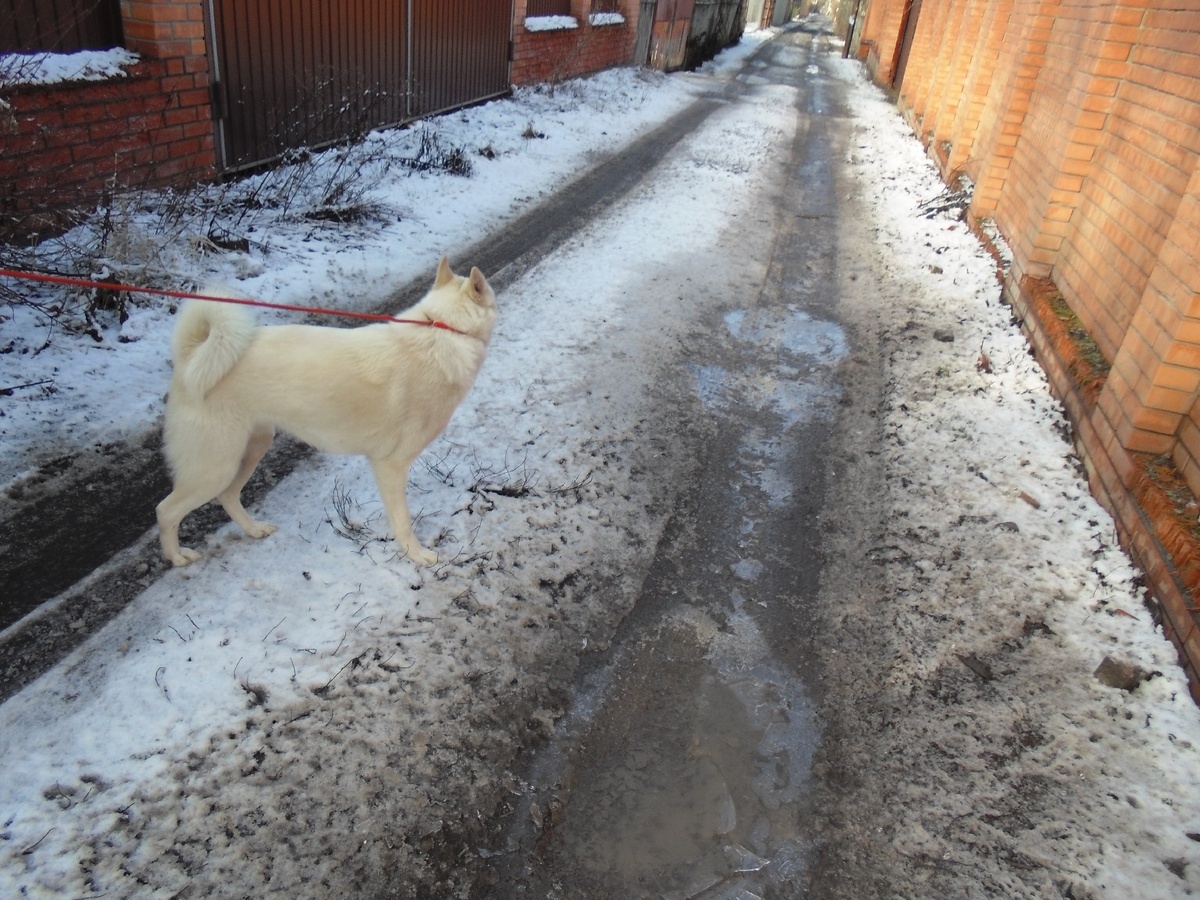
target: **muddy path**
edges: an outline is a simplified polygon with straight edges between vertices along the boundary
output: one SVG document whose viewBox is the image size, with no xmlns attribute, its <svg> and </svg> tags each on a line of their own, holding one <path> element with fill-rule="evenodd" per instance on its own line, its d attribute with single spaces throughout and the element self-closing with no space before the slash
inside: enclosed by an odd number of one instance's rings
<svg viewBox="0 0 1200 900">
<path fill-rule="evenodd" d="M 776 42 L 742 74 L 743 90 L 772 81 L 799 85 L 796 133 L 777 186 L 774 237 L 760 290 L 700 326 L 688 369 L 713 433 L 699 448 L 690 487 L 682 491 L 637 602 L 607 650 L 591 659 L 574 683 L 572 709 L 559 724 L 550 746 L 527 760 L 528 794 L 493 823 L 496 852 L 475 884 L 478 897 L 807 897 L 820 863 L 824 822 L 812 769 L 823 744 L 824 677 L 818 662 L 826 592 L 839 577 L 831 573 L 826 535 L 847 529 L 842 482 L 858 455 L 863 420 L 872 418 L 880 367 L 868 335 L 844 322 L 850 309 L 841 301 L 855 273 L 842 264 L 842 242 L 854 239 L 854 221 L 842 222 L 836 162 L 844 136 L 836 85 L 820 77 L 819 54 L 806 35 Z M 863 480 L 856 487 L 880 495 L 880 482 Z"/>
</svg>

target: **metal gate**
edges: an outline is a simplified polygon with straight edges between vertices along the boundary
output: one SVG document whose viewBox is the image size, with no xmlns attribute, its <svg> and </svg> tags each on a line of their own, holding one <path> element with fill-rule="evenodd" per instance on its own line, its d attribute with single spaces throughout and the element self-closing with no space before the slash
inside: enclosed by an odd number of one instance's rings
<svg viewBox="0 0 1200 900">
<path fill-rule="evenodd" d="M 292 149 L 317 147 L 360 136 L 371 129 L 395 124 L 507 93 L 509 89 L 509 48 L 513 0 L 209 0 L 214 110 L 223 170 L 231 171 L 271 161 Z"/>
<path fill-rule="evenodd" d="M 652 30 L 656 12 L 657 0 L 639 0 L 638 27 L 632 63 L 636 66 L 649 66 Z"/>
<path fill-rule="evenodd" d="M 651 36 L 649 62 L 651 67 L 667 71 L 677 69 L 684 64 L 687 44 L 695 0 L 658 0 Z"/>
</svg>

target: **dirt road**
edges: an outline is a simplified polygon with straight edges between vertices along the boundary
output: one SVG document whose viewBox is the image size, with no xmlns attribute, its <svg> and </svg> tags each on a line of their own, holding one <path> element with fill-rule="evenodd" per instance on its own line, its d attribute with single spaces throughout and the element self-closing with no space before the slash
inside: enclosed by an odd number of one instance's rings
<svg viewBox="0 0 1200 900">
<path fill-rule="evenodd" d="M 805 84 L 796 94 L 796 131 L 758 208 L 764 218 L 723 241 L 722 269 L 754 260 L 742 293 L 692 324 L 684 367 L 690 381 L 677 388 L 700 397 L 706 426 L 683 455 L 693 458 L 639 598 L 605 653 L 592 660 L 576 686 L 574 707 L 527 776 L 537 789 L 513 817 L 516 824 L 504 838 L 522 847 L 493 872 L 489 890 L 503 897 L 710 896 L 803 896 L 815 858 L 813 758 L 821 739 L 822 676 L 816 664 L 829 502 L 841 510 L 842 491 L 828 495 L 830 463 L 844 470 L 847 453 L 833 440 L 839 418 L 874 402 L 857 368 L 880 369 L 868 347 L 854 348 L 843 324 L 843 224 L 837 167 L 845 137 L 836 86 L 812 75 L 821 60 L 808 33 L 772 42 L 737 79 L 736 102 L 753 102 L 763 84 Z"/>
</svg>

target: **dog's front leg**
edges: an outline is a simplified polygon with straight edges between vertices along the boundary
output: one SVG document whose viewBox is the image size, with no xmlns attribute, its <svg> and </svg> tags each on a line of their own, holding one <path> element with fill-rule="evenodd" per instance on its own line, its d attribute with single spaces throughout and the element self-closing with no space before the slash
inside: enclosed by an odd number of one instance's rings
<svg viewBox="0 0 1200 900">
<path fill-rule="evenodd" d="M 406 498 L 408 476 L 411 460 L 402 462 L 391 459 L 370 459 L 377 484 L 398 544 L 411 560 L 418 566 L 430 566 L 437 562 L 437 553 L 421 546 L 415 535 Z"/>
</svg>

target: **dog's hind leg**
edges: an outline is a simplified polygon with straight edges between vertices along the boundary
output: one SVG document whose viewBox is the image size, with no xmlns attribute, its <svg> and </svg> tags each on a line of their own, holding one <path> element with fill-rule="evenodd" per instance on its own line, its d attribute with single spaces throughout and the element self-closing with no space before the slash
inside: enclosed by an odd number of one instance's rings
<svg viewBox="0 0 1200 900">
<path fill-rule="evenodd" d="M 175 566 L 185 566 L 200 558 L 200 553 L 179 545 L 178 528 L 186 515 L 216 497 L 229 482 L 237 470 L 236 463 L 227 466 L 199 467 L 193 466 L 177 471 L 174 489 L 156 508 L 162 555 Z"/>
<path fill-rule="evenodd" d="M 421 546 L 414 533 L 406 496 L 408 475 L 412 460 L 400 461 L 393 459 L 370 459 L 375 478 L 398 544 L 411 560 L 418 566 L 430 566 L 437 562 L 437 553 Z"/>
<path fill-rule="evenodd" d="M 248 441 L 237 474 L 224 490 L 218 495 L 218 499 L 232 520 L 242 528 L 249 537 L 262 538 L 274 533 L 277 527 L 272 524 L 256 520 L 246 512 L 240 498 L 240 493 L 273 441 L 274 433 L 270 428 L 253 431 Z"/>
<path fill-rule="evenodd" d="M 185 566 L 199 559 L 201 554 L 191 549 L 180 546 L 178 532 L 180 524 L 185 516 L 211 498 L 193 501 L 193 499 L 173 491 L 155 508 L 159 530 L 161 552 L 164 558 L 176 567 Z"/>
</svg>

